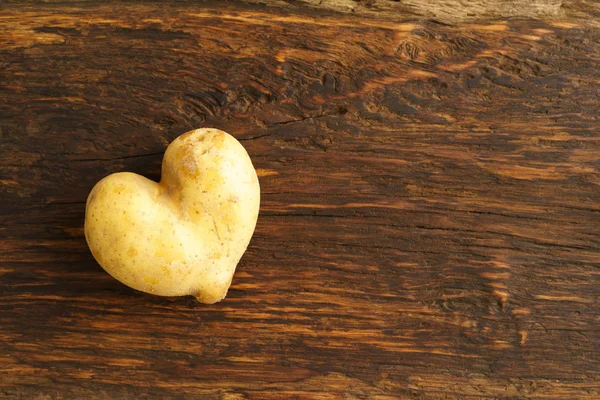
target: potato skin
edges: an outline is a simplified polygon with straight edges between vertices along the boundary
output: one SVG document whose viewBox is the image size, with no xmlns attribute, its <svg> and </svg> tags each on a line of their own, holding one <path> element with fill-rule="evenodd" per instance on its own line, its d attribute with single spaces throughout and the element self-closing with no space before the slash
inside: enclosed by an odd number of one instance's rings
<svg viewBox="0 0 600 400">
<path fill-rule="evenodd" d="M 259 212 L 260 190 L 257 174 L 245 149 L 233 136 L 216 129 L 197 129 L 179 136 L 167 148 L 162 165 L 162 180 L 158 183 L 132 173 L 115 173 L 99 181 L 92 190 L 87 199 L 84 231 L 89 248 L 97 261 L 112 276 L 126 285 L 138 290 L 162 296 L 194 295 L 202 303 L 216 303 L 224 298 L 230 285 L 236 266 L 247 247 L 255 228 Z"/>
</svg>

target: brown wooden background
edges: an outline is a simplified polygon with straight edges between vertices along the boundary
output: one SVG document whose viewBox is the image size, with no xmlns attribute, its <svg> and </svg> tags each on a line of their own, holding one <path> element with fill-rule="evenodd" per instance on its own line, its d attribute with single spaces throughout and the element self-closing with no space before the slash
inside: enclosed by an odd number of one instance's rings
<svg viewBox="0 0 600 400">
<path fill-rule="evenodd" d="M 113 2 L 7 3 L 0 6 L 0 394 L 3 399 L 543 399 L 600 399 L 600 121 L 600 7 L 585 1 L 321 1 L 300 2 L 216 2 L 117 3 Z M 245 145 L 260 173 L 263 203 L 256 232 L 225 301 L 206 307 L 189 298 L 161 298 L 135 292 L 115 281 L 96 264 L 86 246 L 82 228 L 86 196 L 96 181 L 114 171 L 132 171 L 157 179 L 164 149 L 175 136 L 195 127 L 216 127 L 232 133 Z"/>
</svg>

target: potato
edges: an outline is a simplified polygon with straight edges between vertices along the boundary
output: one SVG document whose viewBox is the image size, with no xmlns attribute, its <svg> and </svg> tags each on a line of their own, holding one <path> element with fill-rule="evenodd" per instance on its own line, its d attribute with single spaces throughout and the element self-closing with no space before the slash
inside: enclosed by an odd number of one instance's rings
<svg viewBox="0 0 600 400">
<path fill-rule="evenodd" d="M 227 292 L 237 265 L 248 245 L 256 225 L 259 210 L 260 190 L 256 172 L 244 147 L 231 135 L 216 129 L 197 129 L 181 135 L 168 146 L 162 164 L 162 177 L 159 183 L 133 173 L 114 173 L 97 183 L 87 198 L 84 232 L 91 252 L 100 265 L 111 275 L 124 284 L 140 291 L 163 296 L 193 295 L 202 303 L 214 303 L 223 299 Z"/>
</svg>

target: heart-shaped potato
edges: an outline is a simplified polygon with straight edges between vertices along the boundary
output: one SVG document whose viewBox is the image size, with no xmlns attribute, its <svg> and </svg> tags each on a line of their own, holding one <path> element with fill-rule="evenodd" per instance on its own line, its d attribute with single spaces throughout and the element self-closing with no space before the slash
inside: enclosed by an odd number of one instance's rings
<svg viewBox="0 0 600 400">
<path fill-rule="evenodd" d="M 216 129 L 198 129 L 181 135 L 168 146 L 162 164 L 162 177 L 159 183 L 133 173 L 114 173 L 97 183 L 87 198 L 85 221 L 85 236 L 93 256 L 108 273 L 124 284 L 138 290 L 162 296 L 194 295 L 202 303 L 214 303 L 224 298 L 230 285 L 236 266 L 248 246 L 257 221 L 260 199 L 260 189 L 256 172 L 244 147 L 231 135 Z"/>
</svg>

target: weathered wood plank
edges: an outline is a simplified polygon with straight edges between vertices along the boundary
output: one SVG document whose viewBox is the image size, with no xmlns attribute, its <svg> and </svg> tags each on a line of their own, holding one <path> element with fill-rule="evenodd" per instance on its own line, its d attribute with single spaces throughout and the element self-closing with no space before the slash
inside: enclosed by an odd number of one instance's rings
<svg viewBox="0 0 600 400">
<path fill-rule="evenodd" d="M 4 7 L 0 14 L 0 274 L 0 398 L 221 398 L 225 399 L 338 398 L 598 398 L 600 371 L 599 355 L 600 179 L 598 104 L 600 31 L 588 20 L 545 18 L 447 25 L 423 20 L 375 19 L 308 9 L 290 13 L 285 8 L 214 4 L 89 4 Z M 263 201 L 256 234 L 237 271 L 229 296 L 222 303 L 205 307 L 190 299 L 166 299 L 137 293 L 119 284 L 98 267 L 86 247 L 82 228 L 85 197 L 95 182 L 110 172 L 129 170 L 158 179 L 162 153 L 169 141 L 186 130 L 203 126 L 219 127 L 235 135 L 246 146 L 260 172 Z"/>
</svg>

